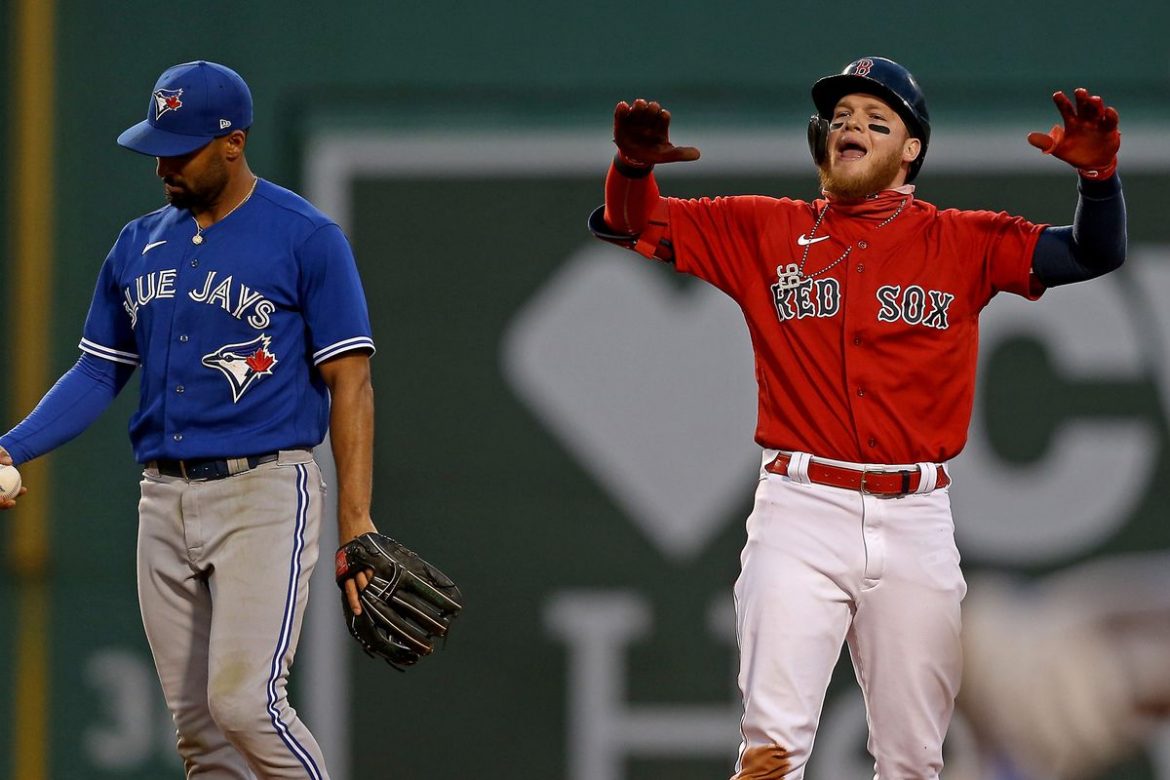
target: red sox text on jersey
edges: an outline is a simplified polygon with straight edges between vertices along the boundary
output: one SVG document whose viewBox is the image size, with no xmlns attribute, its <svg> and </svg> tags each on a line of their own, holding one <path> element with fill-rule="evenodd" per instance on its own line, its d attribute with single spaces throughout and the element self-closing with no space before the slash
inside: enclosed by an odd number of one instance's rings
<svg viewBox="0 0 1170 780">
<path fill-rule="evenodd" d="M 835 279 L 792 279 L 794 264 L 787 267 L 777 266 L 777 282 L 771 286 L 777 316 L 780 321 L 810 317 L 834 317 L 839 313 L 841 300 L 840 283 Z M 956 296 L 943 291 L 925 290 L 917 285 L 910 285 L 904 289 L 899 285 L 885 285 L 878 289 L 877 295 L 881 308 L 877 315 L 878 321 L 895 322 L 900 319 L 909 324 L 944 329 L 948 327 L 947 311 Z"/>
</svg>

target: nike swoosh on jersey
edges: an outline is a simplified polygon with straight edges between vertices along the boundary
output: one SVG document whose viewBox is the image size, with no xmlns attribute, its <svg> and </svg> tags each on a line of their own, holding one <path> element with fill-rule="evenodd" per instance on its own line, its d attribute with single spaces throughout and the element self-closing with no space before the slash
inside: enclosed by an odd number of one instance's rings
<svg viewBox="0 0 1170 780">
<path fill-rule="evenodd" d="M 153 242 L 146 245 L 143 250 L 142 254 L 145 254 L 154 248 L 163 244 L 167 243 L 167 240 L 163 240 L 161 241 Z"/>
<path fill-rule="evenodd" d="M 807 246 L 830 238 L 830 236 L 824 236 L 813 238 L 809 238 L 802 234 L 795 240 L 799 246 Z"/>
</svg>

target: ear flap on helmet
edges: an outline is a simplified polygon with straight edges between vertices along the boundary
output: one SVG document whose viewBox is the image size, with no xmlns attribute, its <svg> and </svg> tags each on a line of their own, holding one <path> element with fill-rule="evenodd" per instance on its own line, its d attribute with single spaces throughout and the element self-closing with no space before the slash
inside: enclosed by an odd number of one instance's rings
<svg viewBox="0 0 1170 780">
<path fill-rule="evenodd" d="M 827 138 L 829 130 L 829 120 L 815 113 L 810 118 L 807 131 L 809 148 L 815 162 L 819 166 L 824 162 L 827 156 Z"/>
</svg>

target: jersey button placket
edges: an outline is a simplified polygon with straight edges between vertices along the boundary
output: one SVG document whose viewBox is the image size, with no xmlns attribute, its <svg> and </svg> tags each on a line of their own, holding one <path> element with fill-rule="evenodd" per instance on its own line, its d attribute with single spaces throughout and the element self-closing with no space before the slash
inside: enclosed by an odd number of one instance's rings
<svg viewBox="0 0 1170 780">
<path fill-rule="evenodd" d="M 172 373 L 171 369 L 175 361 L 182 359 L 175 353 L 167 349 L 166 363 L 168 376 Z M 180 317 L 179 307 L 174 308 L 171 321 L 172 333 L 176 330 L 176 322 Z M 173 390 L 176 395 L 181 395 L 185 393 L 185 385 L 177 381 L 173 386 Z M 181 344 L 187 344 L 190 340 L 188 333 L 180 333 L 177 337 L 177 341 Z M 181 442 L 183 438 L 183 432 L 174 432 L 171 437 L 174 442 Z M 163 418 L 168 422 L 172 422 L 170 411 L 164 408 Z M 197 258 L 191 258 L 188 264 L 191 268 L 199 267 Z"/>
</svg>

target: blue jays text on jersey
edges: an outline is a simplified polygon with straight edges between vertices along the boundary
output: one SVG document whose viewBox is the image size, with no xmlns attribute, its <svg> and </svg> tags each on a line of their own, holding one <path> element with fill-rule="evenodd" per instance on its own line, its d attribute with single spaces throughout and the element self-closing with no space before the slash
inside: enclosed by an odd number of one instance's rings
<svg viewBox="0 0 1170 780">
<path fill-rule="evenodd" d="M 192 300 L 220 306 L 237 319 L 244 319 L 256 329 L 267 328 L 270 323 L 270 316 L 275 309 L 275 304 L 264 296 L 262 292 L 250 289 L 246 284 L 236 282 L 231 274 L 217 279 L 219 272 L 214 270 L 207 272 L 202 284 L 197 283 L 187 294 Z M 148 273 L 138 277 L 124 289 L 125 300 L 123 307 L 131 319 L 131 328 L 137 327 L 138 309 L 156 299 L 173 298 L 176 292 L 174 284 L 179 270 L 173 268 Z"/>
<path fill-rule="evenodd" d="M 136 459 L 213 457 L 315 446 L 323 440 L 328 424 L 328 393 L 316 366 L 324 360 L 351 350 L 374 351 L 365 297 L 350 246 L 338 225 L 296 194 L 261 179 L 247 203 L 201 232 L 188 211 L 168 206 L 130 222 L 123 230 L 101 269 L 80 347 L 93 356 L 142 367 L 138 410 L 129 422 Z"/>
</svg>

